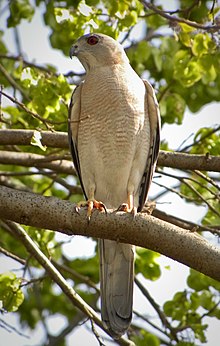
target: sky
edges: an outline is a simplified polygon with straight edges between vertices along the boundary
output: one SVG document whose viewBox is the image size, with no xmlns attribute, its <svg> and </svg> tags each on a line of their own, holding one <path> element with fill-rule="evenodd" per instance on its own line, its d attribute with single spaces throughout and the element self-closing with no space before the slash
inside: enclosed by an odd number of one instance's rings
<svg viewBox="0 0 220 346">
<path fill-rule="evenodd" d="M 19 28 L 19 34 L 22 39 L 22 50 L 25 54 L 25 59 L 41 64 L 49 63 L 59 67 L 59 73 L 66 73 L 73 69 L 75 71 L 81 70 L 81 64 L 75 59 L 71 60 L 63 55 L 60 51 L 51 49 L 48 39 L 49 29 L 45 28 L 40 15 L 35 15 L 32 23 L 27 23 L 23 21 Z M 182 125 L 166 125 L 163 127 L 161 137 L 167 140 L 171 148 L 176 149 L 188 137 L 202 127 L 219 124 L 220 116 L 220 104 L 214 103 L 205 107 L 197 114 L 192 114 L 187 111 Z M 188 273 L 187 267 L 165 257 L 161 256 L 159 260 L 162 266 L 162 277 L 156 282 L 147 281 L 142 280 L 154 297 L 157 302 L 161 304 L 169 298 L 178 290 L 182 290 L 186 287 L 185 280 Z M 200 221 L 207 209 L 187 204 L 174 194 L 169 194 L 160 199 L 158 204 L 158 208 L 173 215 L 196 222 Z M 6 345 L 26 346 L 39 345 L 42 337 L 42 325 L 38 329 L 35 333 L 28 331 L 23 332 L 32 337 L 28 339 L 15 333 L 10 333 L 4 329 L 0 329 L 0 346 Z M 81 237 L 73 237 L 72 241 L 64 246 L 66 254 L 71 258 L 82 256 L 90 256 L 94 250 L 94 243 L 89 239 Z M 90 323 L 85 326 L 77 328 L 75 332 L 68 336 L 68 345 L 80 346 L 84 345 L 97 346 L 98 342 L 90 332 Z M 149 305 L 144 303 L 140 292 L 135 287 L 134 304 L 134 309 L 147 314 L 154 314 Z M 206 346 L 216 346 L 216 340 L 220 325 L 220 322 L 213 322 L 210 326 L 208 336 L 209 342 Z M 64 327 L 64 320 L 59 316 L 49 319 L 49 329 L 58 331 Z M 16 53 L 15 50 L 13 30 L 6 30 L 4 35 L 6 43 L 12 53 Z M 20 269 L 17 264 L 1 257 L 0 267 L 0 271 L 4 271 L 14 269 Z M 4 320 L 16 327 L 17 323 L 16 317 L 12 314 L 4 315 Z M 159 190 L 155 184 L 152 185 L 150 196 L 156 195 Z M 0 18 L 0 29 L 4 29 L 6 14 Z M 167 178 L 164 182 L 169 186 L 174 182 Z M 68 239 L 63 235 L 57 235 L 57 240 Z M 134 35 L 140 34 L 139 27 Z M 171 266 L 170 270 L 166 269 L 167 266 Z M 114 345 L 110 342 L 105 345 Z"/>
</svg>

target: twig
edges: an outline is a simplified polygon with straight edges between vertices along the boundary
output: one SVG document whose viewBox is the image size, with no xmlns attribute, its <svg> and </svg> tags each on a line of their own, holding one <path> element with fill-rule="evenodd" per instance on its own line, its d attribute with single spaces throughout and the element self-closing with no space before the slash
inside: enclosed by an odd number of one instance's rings
<svg viewBox="0 0 220 346">
<path fill-rule="evenodd" d="M 30 339 L 30 336 L 28 336 L 23 333 L 22 333 L 16 328 L 4 321 L 4 320 L 0 318 L 0 327 L 6 329 L 9 333 L 14 332 L 19 335 L 28 339 Z"/>
<path fill-rule="evenodd" d="M 178 338 L 174 329 L 171 325 L 166 317 L 166 316 L 157 303 L 153 298 L 148 291 L 137 278 L 136 275 L 134 281 L 142 293 L 147 299 L 150 303 L 157 313 L 160 319 L 162 324 L 165 328 L 169 329 L 171 335 L 173 339 L 173 340 L 178 341 Z"/>
<path fill-rule="evenodd" d="M 174 22 L 183 23 L 195 28 L 196 29 L 208 30 L 217 31 L 220 29 L 220 25 L 203 25 L 196 22 L 193 22 L 189 20 L 168 14 L 167 11 L 161 10 L 157 7 L 153 5 L 153 4 L 149 2 L 144 0 L 140 0 L 144 7 L 150 9 L 161 16 L 172 22 Z"/>
<path fill-rule="evenodd" d="M 185 195 L 179 191 L 174 188 L 170 187 L 170 188 L 164 185 L 157 182 L 154 182 L 154 184 L 160 187 L 166 188 L 167 192 L 171 192 L 176 194 L 177 195 L 181 198 L 183 198 L 189 201 L 195 202 L 195 198 Z M 177 177 L 173 176 L 173 178 L 179 179 L 179 177 Z M 162 172 L 160 173 L 165 175 L 167 175 Z M 161 196 L 157 196 L 158 199 Z M 170 174 L 169 176 L 171 176 Z"/>
<path fill-rule="evenodd" d="M 11 55 L 0 54 L 0 59 L 6 59 L 16 61 L 20 61 L 26 66 L 34 68 L 42 71 L 43 72 L 54 75 L 55 76 L 59 76 L 60 74 L 53 71 L 51 70 L 53 69 L 57 69 L 53 66 L 52 65 L 52 69 L 46 68 L 48 67 L 42 66 L 37 64 L 26 60 L 20 55 L 13 56 Z M 85 75 L 85 72 L 77 72 L 71 71 L 63 75 L 67 78 L 70 77 L 81 77 Z"/>
<path fill-rule="evenodd" d="M 106 346 L 102 340 L 95 327 L 94 323 L 92 319 L 90 319 L 91 325 L 91 326 L 93 333 L 95 336 L 100 346 Z"/>
<path fill-rule="evenodd" d="M 199 197 L 199 199 L 203 201 L 209 208 L 214 213 L 218 216 L 220 217 L 220 213 L 214 208 L 212 206 L 207 200 L 207 199 L 204 198 L 190 183 L 186 182 L 186 180 L 184 177 L 182 180 L 185 184 L 187 186 Z"/>
<path fill-rule="evenodd" d="M 160 219 L 173 224 L 182 228 L 193 231 L 194 230 L 196 230 L 196 232 L 209 232 L 215 235 L 220 236 L 220 224 L 218 229 L 214 227 L 207 226 L 203 226 L 199 224 L 194 223 L 187 220 L 182 219 L 172 215 L 170 215 L 158 209 L 154 209 L 152 213 L 152 215 Z"/>
<path fill-rule="evenodd" d="M 45 126 L 48 130 L 51 130 L 51 128 L 48 124 L 48 121 L 47 121 L 39 115 L 37 113 L 33 112 L 29 109 L 21 102 L 20 102 L 15 98 L 9 95 L 2 91 L 1 92 L 2 96 L 3 95 L 14 103 L 18 105 L 19 107 L 32 116 L 37 119 L 41 121 Z M 1 70 L 1 66 L 0 64 L 0 68 Z"/>
<path fill-rule="evenodd" d="M 216 184 L 215 181 L 208 176 L 197 170 L 195 170 L 194 173 L 201 177 L 216 188 L 217 189 L 220 191 L 220 185 Z"/>
<path fill-rule="evenodd" d="M 11 258 L 16 261 L 22 264 L 23 265 L 27 264 L 26 263 L 26 260 L 23 259 L 12 253 L 5 249 L 1 247 L 0 248 L 0 252 L 6 256 Z"/>
<path fill-rule="evenodd" d="M 48 346 L 57 346 L 61 341 L 65 340 L 65 337 L 70 333 L 71 333 L 74 328 L 79 325 L 80 321 L 83 319 L 84 315 L 81 311 L 78 311 L 78 312 L 75 316 L 64 329 L 60 332 L 58 336 L 51 336 L 51 335 L 47 338 L 49 339 L 47 345 Z"/>
<path fill-rule="evenodd" d="M 180 152 L 185 152 L 190 148 L 193 146 L 194 146 L 202 142 L 207 138 L 213 134 L 219 131 L 220 130 L 220 126 L 217 126 L 217 127 L 209 131 L 203 136 L 197 140 L 193 142 L 193 143 L 186 146 L 180 150 L 176 150 Z"/>
<path fill-rule="evenodd" d="M 60 270 L 58 271 L 64 271 L 70 274 L 73 278 L 82 282 L 93 288 L 98 293 L 101 291 L 96 287 L 95 283 L 90 280 L 89 277 L 83 275 L 79 273 L 73 269 L 69 267 L 64 264 L 60 264 L 55 261 L 56 260 L 51 259 L 51 261 L 56 268 Z"/>
<path fill-rule="evenodd" d="M 220 304 L 220 301 L 218 301 L 209 311 L 203 314 L 200 318 L 201 321 L 204 317 L 210 316 L 217 308 Z"/>
<path fill-rule="evenodd" d="M 20 85 L 16 83 L 16 82 L 7 71 L 1 63 L 0 66 L 0 70 L 4 76 L 8 81 L 11 85 L 11 86 L 17 90 L 19 90 L 23 97 L 28 100 L 30 101 L 30 98 L 28 96 L 20 86 Z M 1 90 L 1 93 L 5 96 L 3 92 Z"/>
<path fill-rule="evenodd" d="M 214 198 L 219 198 L 219 196 L 210 189 L 206 187 L 205 187 L 198 181 L 190 177 L 183 177 L 174 175 L 163 171 L 159 171 L 161 175 L 162 174 L 179 180 L 183 183 L 190 189 L 194 192 L 196 196 L 206 204 L 214 213 L 220 217 L 220 213 L 214 208 L 212 206 L 194 187 L 193 185 L 186 181 L 189 180 L 205 188 L 211 193 L 216 197 Z M 171 192 L 174 192 L 180 196 L 181 197 L 183 197 L 189 200 L 195 201 L 195 199 L 191 197 L 185 196 L 177 191 L 174 190 Z M 154 184 L 161 185 L 157 183 L 156 183 Z M 173 190 L 171 189 L 167 188 L 169 190 Z"/>
<path fill-rule="evenodd" d="M 147 323 L 152 327 L 161 333 L 169 337 L 169 334 L 164 330 L 163 330 L 155 324 L 150 321 L 146 316 L 144 316 L 137 311 L 133 311 L 134 315 L 135 315 L 140 318 Z"/>
<path fill-rule="evenodd" d="M 13 29 L 14 36 L 15 42 L 16 47 L 18 55 L 21 55 L 22 53 L 21 43 L 19 35 L 18 28 L 16 25 Z"/>
<path fill-rule="evenodd" d="M 41 277 L 34 278 L 30 280 L 23 279 L 23 281 L 26 281 L 24 282 L 19 286 L 21 287 L 28 286 L 32 284 L 39 283 L 40 281 L 40 283 L 45 279 L 49 277 L 45 274 L 46 275 L 42 275 Z"/>
</svg>

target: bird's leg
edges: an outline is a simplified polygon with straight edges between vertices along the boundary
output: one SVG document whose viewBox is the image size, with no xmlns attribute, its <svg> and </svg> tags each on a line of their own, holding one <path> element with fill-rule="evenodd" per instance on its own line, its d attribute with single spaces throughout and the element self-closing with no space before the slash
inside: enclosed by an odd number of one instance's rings
<svg viewBox="0 0 220 346">
<path fill-rule="evenodd" d="M 89 221 L 90 221 L 93 209 L 97 209 L 102 212 L 104 211 L 107 215 L 107 209 L 105 205 L 100 201 L 98 201 L 94 198 L 94 194 L 92 190 L 89 196 L 90 198 L 86 201 L 82 201 L 78 202 L 76 207 L 75 209 L 78 214 L 80 208 L 83 207 L 87 206 L 87 217 Z"/>
<path fill-rule="evenodd" d="M 134 217 L 137 213 L 137 209 L 134 205 L 134 194 L 132 193 L 128 193 L 127 199 L 128 197 L 128 202 L 126 203 L 121 204 L 117 210 L 118 211 L 122 211 L 133 214 Z"/>
</svg>

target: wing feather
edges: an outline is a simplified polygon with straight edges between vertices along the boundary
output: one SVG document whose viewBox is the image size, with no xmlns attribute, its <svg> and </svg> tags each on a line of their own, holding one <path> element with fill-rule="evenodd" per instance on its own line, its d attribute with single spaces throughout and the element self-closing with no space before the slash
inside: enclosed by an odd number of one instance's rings
<svg viewBox="0 0 220 346">
<path fill-rule="evenodd" d="M 69 145 L 74 165 L 85 197 L 87 199 L 82 179 L 79 159 L 77 146 L 78 128 L 80 120 L 81 102 L 81 95 L 82 83 L 74 89 L 71 99 L 69 107 L 68 126 L 68 133 Z"/>
<path fill-rule="evenodd" d="M 154 89 L 148 81 L 144 80 L 144 82 L 146 89 L 146 116 L 149 116 L 150 124 L 150 131 L 151 135 L 150 142 L 150 148 L 146 163 L 146 167 L 143 175 L 141 184 L 140 188 L 138 212 L 140 212 L 144 206 L 152 179 L 156 164 L 159 152 L 160 138 L 160 119 L 159 106 L 155 94 Z"/>
</svg>

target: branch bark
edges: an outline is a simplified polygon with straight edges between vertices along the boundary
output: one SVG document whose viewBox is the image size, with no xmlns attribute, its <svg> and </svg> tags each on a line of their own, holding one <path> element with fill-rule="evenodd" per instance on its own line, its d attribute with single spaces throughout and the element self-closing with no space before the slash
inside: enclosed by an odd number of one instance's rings
<svg viewBox="0 0 220 346">
<path fill-rule="evenodd" d="M 216 172 L 220 172 L 220 156 L 202 155 L 197 155 L 182 153 L 174 152 L 160 151 L 159 156 L 158 162 L 158 166 L 164 166 L 178 169 L 189 170 L 212 171 Z M 34 135 L 34 131 L 28 130 L 0 130 L 0 145 L 30 145 L 32 136 Z M 58 132 L 54 133 L 47 131 L 41 131 L 42 138 L 41 143 L 47 147 L 60 148 L 68 148 L 68 138 L 66 133 L 62 132 Z M 23 157 L 24 159 L 19 164 L 19 153 L 14 154 L 17 158 L 15 162 L 15 157 L 12 156 L 12 152 L 5 152 L 6 154 L 2 151 L 0 154 L 0 163 L 7 164 L 12 164 L 25 165 L 29 167 L 34 164 L 30 162 L 30 166 L 28 163 L 24 164 L 23 162 L 30 159 L 30 155 L 29 157 L 27 153 L 27 158 Z M 73 169 L 71 164 L 66 161 L 65 164 L 65 169 L 62 164 L 58 166 L 68 174 L 74 174 L 75 172 Z M 39 156 L 36 155 L 34 159 L 36 162 L 37 158 L 42 161 L 43 156 Z M 40 167 L 48 168 L 42 164 Z"/>
<path fill-rule="evenodd" d="M 86 211 L 82 208 L 79 213 L 74 212 L 74 205 L 68 201 L 64 201 L 54 197 L 46 197 L 1 186 L 0 189 L 0 217 L 23 224 L 58 231 L 70 235 L 80 235 L 115 240 L 120 242 L 129 243 L 150 249 L 161 253 L 209 276 L 220 281 L 220 249 L 210 244 L 204 239 L 201 236 L 145 214 L 138 214 L 135 218 L 131 220 L 131 215 L 126 213 L 111 213 L 105 214 L 94 212 L 89 225 L 86 216 Z"/>
<path fill-rule="evenodd" d="M 53 159 L 49 156 L 40 155 L 31 153 L 19 152 L 4 151 L 0 151 L 0 162 L 1 164 L 12 165 L 17 165 L 27 167 L 46 168 L 54 171 L 57 172 L 75 175 L 76 174 L 75 170 L 71 161 L 66 160 L 54 157 Z"/>
</svg>

